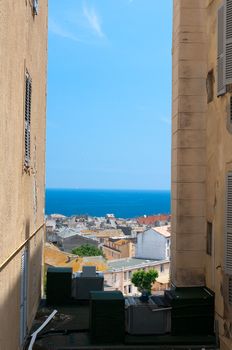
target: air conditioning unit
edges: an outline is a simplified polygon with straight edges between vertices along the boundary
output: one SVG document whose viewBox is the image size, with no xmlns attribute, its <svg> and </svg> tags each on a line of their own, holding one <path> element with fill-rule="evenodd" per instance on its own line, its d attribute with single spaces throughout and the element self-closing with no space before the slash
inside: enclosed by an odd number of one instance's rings
<svg viewBox="0 0 232 350">
<path fill-rule="evenodd" d="M 38 15 L 39 0 L 33 0 L 33 11 L 34 15 Z"/>
</svg>

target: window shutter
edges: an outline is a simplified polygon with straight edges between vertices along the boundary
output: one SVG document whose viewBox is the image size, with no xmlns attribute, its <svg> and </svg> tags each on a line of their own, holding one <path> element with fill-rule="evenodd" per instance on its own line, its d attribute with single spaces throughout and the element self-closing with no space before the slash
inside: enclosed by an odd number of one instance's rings
<svg viewBox="0 0 232 350">
<path fill-rule="evenodd" d="M 225 85 L 232 84 L 232 0 L 226 0 L 225 5 L 226 3 L 225 10 L 225 53 L 226 51 L 225 58 Z"/>
<path fill-rule="evenodd" d="M 225 83 L 225 34 L 224 36 L 225 30 L 225 8 L 223 4 L 218 10 L 218 48 L 217 69 L 217 95 L 219 96 L 225 93 L 226 92 Z"/>
<path fill-rule="evenodd" d="M 30 131 L 31 123 L 31 102 L 32 86 L 32 82 L 30 77 L 28 73 L 26 74 L 25 89 L 25 165 L 27 168 L 30 164 L 30 135 L 31 129 Z"/>
<path fill-rule="evenodd" d="M 229 280 L 228 295 L 228 300 L 230 305 L 232 305 L 232 277 L 230 277 Z"/>
<path fill-rule="evenodd" d="M 225 233 L 225 272 L 230 275 L 232 275 L 232 172 L 229 172 L 227 176 L 227 187 L 226 204 L 226 208 Z"/>
</svg>

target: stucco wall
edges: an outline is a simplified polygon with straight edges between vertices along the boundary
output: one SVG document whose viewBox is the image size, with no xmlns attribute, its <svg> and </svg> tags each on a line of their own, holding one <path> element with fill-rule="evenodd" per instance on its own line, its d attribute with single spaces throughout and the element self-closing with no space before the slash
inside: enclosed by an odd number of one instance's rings
<svg viewBox="0 0 232 350">
<path fill-rule="evenodd" d="M 163 262 L 160 264 L 154 264 L 150 266 L 142 267 L 144 266 L 126 268 L 122 270 L 104 272 L 104 279 L 107 284 L 120 291 L 125 294 L 136 295 L 140 295 L 140 293 L 136 287 L 132 284 L 131 279 L 132 276 L 134 272 L 141 270 L 147 271 L 151 269 L 154 269 L 158 271 L 160 277 L 165 276 L 170 273 L 169 272 L 170 266 L 170 262 L 161 261 Z M 162 285 L 157 282 L 154 284 L 154 288 L 153 291 L 156 290 L 163 290 Z M 128 288 L 129 284 L 131 287 L 131 293 L 128 293 Z M 126 293 L 125 291 L 125 286 L 127 291 Z M 161 264 L 162 266 L 162 273 L 161 270 Z"/>
<path fill-rule="evenodd" d="M 206 213 L 206 220 L 213 223 L 213 238 L 212 255 L 206 255 L 206 284 L 216 292 L 216 316 L 219 321 L 220 334 L 231 350 L 232 346 L 232 308 L 228 303 L 226 295 L 227 293 L 227 278 L 224 272 L 224 222 L 225 218 L 226 180 L 226 175 L 228 171 L 232 171 L 232 135 L 227 128 L 227 120 L 229 111 L 231 92 L 217 98 L 216 94 L 217 92 L 216 86 L 217 76 L 217 11 L 223 0 L 209 1 L 207 12 L 208 57 L 207 64 L 208 71 L 213 70 L 215 80 L 213 101 L 207 104 L 206 121 L 206 128 L 207 132 L 206 137 L 207 142 L 206 153 L 206 194 L 207 198 Z"/>
<path fill-rule="evenodd" d="M 173 39 L 173 80 L 172 113 L 172 243 L 171 270 L 172 282 L 176 285 L 203 285 L 205 281 L 205 206 L 206 152 L 205 133 L 206 91 L 207 54 L 206 35 L 206 10 L 207 0 L 174 0 Z"/>
<path fill-rule="evenodd" d="M 218 325 L 221 342 L 221 349 L 232 349 L 232 343 L 232 309 L 228 304 L 226 296 L 227 278 L 224 272 L 224 234 L 225 200 L 226 193 L 225 182 L 227 172 L 232 170 L 232 135 L 227 128 L 228 109 L 231 93 L 227 93 L 221 97 L 217 97 L 217 11 L 223 0 L 174 0 L 173 49 L 173 114 L 172 159 L 172 243 L 171 276 L 173 284 L 187 286 L 205 284 L 215 292 L 215 315 Z M 213 90 L 213 98 L 212 102 L 207 102 L 206 89 L 206 82 L 207 74 L 212 70 L 214 79 Z M 207 221 L 212 223 L 212 255 L 206 254 L 206 245 Z"/>
<path fill-rule="evenodd" d="M 0 93 L 1 97 L 0 112 L 0 242 L 0 265 L 7 262 L 0 270 L 0 317 L 2 321 L 0 329 L 0 350 L 17 350 L 19 346 L 19 333 L 20 315 L 19 311 L 20 289 L 21 250 L 8 262 L 8 258 L 28 239 L 38 230 L 37 234 L 28 242 L 29 259 L 28 304 L 28 328 L 30 326 L 36 310 L 40 296 L 41 286 L 42 246 L 44 231 L 41 227 L 44 221 L 45 149 L 46 80 L 47 48 L 47 0 L 39 1 L 39 16 L 33 16 L 30 0 L 18 1 L 2 0 L 0 4 L 0 12 L 1 16 L 0 25 Z M 24 112 L 25 72 L 27 68 L 32 79 L 31 143 L 31 167 L 28 174 L 24 170 Z"/>
<path fill-rule="evenodd" d="M 158 233 L 157 233 L 152 229 L 150 229 L 146 231 L 137 235 L 136 253 L 136 257 L 139 258 L 148 259 L 161 260 L 165 260 L 166 258 L 166 241 L 165 237 L 164 237 Z"/>
</svg>

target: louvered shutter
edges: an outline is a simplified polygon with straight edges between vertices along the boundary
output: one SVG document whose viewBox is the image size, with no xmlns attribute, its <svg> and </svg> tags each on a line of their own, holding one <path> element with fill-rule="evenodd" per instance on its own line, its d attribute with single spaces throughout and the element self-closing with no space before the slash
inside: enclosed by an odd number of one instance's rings
<svg viewBox="0 0 232 350">
<path fill-rule="evenodd" d="M 226 3 L 225 10 L 225 85 L 232 84 L 232 0 L 225 0 L 225 5 Z"/>
<path fill-rule="evenodd" d="M 232 97 L 230 97 L 229 112 L 229 123 L 232 124 Z"/>
<path fill-rule="evenodd" d="M 225 93 L 226 92 L 225 83 L 225 8 L 223 4 L 218 10 L 218 47 L 217 68 L 217 95 L 219 96 Z"/>
<path fill-rule="evenodd" d="M 230 305 L 232 305 L 232 277 L 229 278 L 228 294 L 228 300 Z"/>
<path fill-rule="evenodd" d="M 227 176 L 227 190 L 226 201 L 225 230 L 225 272 L 230 275 L 232 275 L 232 172 L 229 172 Z"/>
<path fill-rule="evenodd" d="M 32 86 L 32 82 L 30 77 L 27 73 L 26 77 L 25 86 L 25 166 L 27 166 L 27 168 L 30 164 L 30 135 L 31 129 L 30 131 L 31 125 L 31 102 Z"/>
<path fill-rule="evenodd" d="M 20 345 L 23 345 L 27 332 L 27 307 L 28 289 L 27 291 L 28 285 L 28 252 L 27 248 L 25 248 L 22 253 L 21 258 L 21 272 L 20 276 L 21 276 L 20 297 Z"/>
</svg>

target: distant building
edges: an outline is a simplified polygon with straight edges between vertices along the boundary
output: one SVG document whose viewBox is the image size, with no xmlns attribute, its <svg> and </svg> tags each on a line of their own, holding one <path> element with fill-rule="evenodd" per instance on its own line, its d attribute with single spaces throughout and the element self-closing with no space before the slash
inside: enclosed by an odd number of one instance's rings
<svg viewBox="0 0 232 350">
<path fill-rule="evenodd" d="M 151 259 L 170 260 L 170 243 L 171 241 L 170 226 L 163 226 L 161 227 L 157 227 L 151 228 L 137 235 L 136 254 L 136 258 Z"/>
<path fill-rule="evenodd" d="M 168 288 L 169 284 L 169 261 L 164 260 L 162 261 L 132 258 L 128 259 L 121 259 L 108 262 L 108 270 L 104 272 L 104 276 L 106 284 L 116 290 L 119 290 L 126 295 L 135 295 L 140 294 L 135 286 L 132 284 L 131 279 L 134 272 L 142 270 L 146 271 L 150 269 L 154 269 L 158 271 L 159 275 L 157 282 L 153 285 L 153 290 L 160 291 Z M 163 279 L 161 283 L 159 281 L 163 276 Z"/>
<path fill-rule="evenodd" d="M 137 220 L 137 221 L 140 225 L 153 226 L 161 226 L 170 224 L 171 219 L 171 215 L 169 214 L 158 214 L 160 215 L 156 215 L 148 216 L 144 215 L 143 217 L 139 217 Z"/>
<path fill-rule="evenodd" d="M 106 219 L 115 219 L 115 215 L 113 214 L 106 214 Z"/>
<path fill-rule="evenodd" d="M 123 235 L 130 236 L 132 232 L 132 227 L 125 225 L 118 225 L 117 223 L 117 229 L 123 230 L 121 231 L 125 234 Z"/>
<path fill-rule="evenodd" d="M 46 230 L 47 232 L 51 232 L 55 230 L 56 228 L 56 220 L 54 219 L 49 219 L 51 220 L 46 220 Z"/>
<path fill-rule="evenodd" d="M 118 239 L 110 238 L 108 239 L 104 239 L 104 242 L 102 246 L 103 252 L 106 258 L 106 259 L 111 260 L 125 258 L 130 258 L 135 256 L 135 244 L 132 240 L 126 239 Z"/>
<path fill-rule="evenodd" d="M 122 230 L 118 229 L 100 229 L 94 230 L 82 230 L 81 233 L 83 236 L 88 237 L 94 237 L 98 239 L 99 239 L 100 243 L 103 243 L 105 238 L 119 237 L 120 238 L 124 237 Z"/>
<path fill-rule="evenodd" d="M 70 252 L 75 248 L 85 244 L 89 244 L 98 247 L 100 242 L 97 238 L 93 236 L 91 237 L 82 235 L 81 232 L 74 229 L 68 228 L 65 229 L 56 233 L 57 237 L 57 244 L 62 250 L 66 252 Z"/>
<path fill-rule="evenodd" d="M 46 268 L 50 266 L 59 267 L 71 267 L 74 273 L 75 272 L 81 271 L 83 266 L 96 266 L 97 271 L 104 271 L 108 269 L 107 264 L 105 260 L 102 256 L 90 257 L 78 257 L 72 254 L 59 250 L 58 248 L 51 244 L 46 243 L 44 249 L 44 258 L 45 266 Z"/>
</svg>

